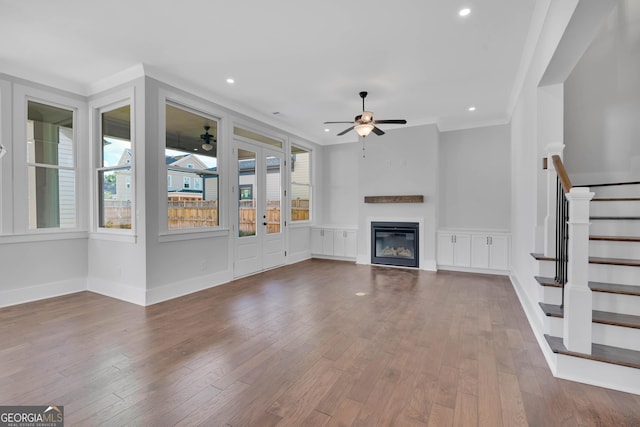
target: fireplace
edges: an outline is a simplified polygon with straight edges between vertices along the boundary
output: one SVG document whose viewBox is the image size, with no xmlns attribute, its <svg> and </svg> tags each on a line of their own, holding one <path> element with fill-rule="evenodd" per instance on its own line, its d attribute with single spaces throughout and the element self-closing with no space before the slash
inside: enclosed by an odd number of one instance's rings
<svg viewBox="0 0 640 427">
<path fill-rule="evenodd" d="M 371 222 L 371 263 L 376 264 L 411 267 L 419 267 L 418 262 L 418 255 L 419 244 L 418 239 L 419 223 L 415 222 Z"/>
</svg>

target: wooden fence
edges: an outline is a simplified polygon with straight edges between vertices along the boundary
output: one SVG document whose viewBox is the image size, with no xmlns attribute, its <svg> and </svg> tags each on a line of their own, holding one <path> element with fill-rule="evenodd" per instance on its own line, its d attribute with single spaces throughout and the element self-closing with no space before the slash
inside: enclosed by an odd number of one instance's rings
<svg viewBox="0 0 640 427">
<path fill-rule="evenodd" d="M 207 227 L 219 225 L 218 201 L 202 200 L 168 200 L 168 229 L 175 229 Z M 104 200 L 102 224 L 108 228 L 121 228 L 126 229 L 131 228 L 131 202 L 122 201 Z M 254 200 L 242 200 L 239 207 L 239 227 L 241 235 L 255 235 L 257 222 L 255 204 Z M 280 232 L 281 212 L 278 201 L 267 203 L 267 234 Z M 292 199 L 291 212 L 291 221 L 309 220 L 309 200 Z"/>
<path fill-rule="evenodd" d="M 168 200 L 168 229 L 182 229 L 189 228 L 210 227 L 219 225 L 218 204 L 216 200 Z"/>
</svg>

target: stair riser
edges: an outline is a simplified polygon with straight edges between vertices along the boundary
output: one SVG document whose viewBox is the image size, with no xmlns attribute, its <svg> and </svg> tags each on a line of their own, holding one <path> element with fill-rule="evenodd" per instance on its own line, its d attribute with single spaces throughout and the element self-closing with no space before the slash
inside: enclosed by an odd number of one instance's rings
<svg viewBox="0 0 640 427">
<path fill-rule="evenodd" d="M 640 201 L 595 201 L 590 204 L 590 215 L 597 216 L 640 216 Z"/>
<path fill-rule="evenodd" d="M 595 197 L 640 197 L 640 185 L 635 184 L 633 185 L 618 186 L 600 187 L 590 187 L 590 191 L 595 193 Z"/>
<path fill-rule="evenodd" d="M 613 265 L 593 264 L 589 264 L 589 280 L 598 282 L 624 284 L 627 285 L 640 285 L 640 267 L 634 267 Z M 551 261 L 538 261 L 538 275 L 545 277 L 555 277 L 555 262 Z"/>
<path fill-rule="evenodd" d="M 593 308 L 594 310 L 625 314 L 640 316 L 640 296 L 607 293 L 597 292 L 593 292 Z"/>
<path fill-rule="evenodd" d="M 640 329 L 629 328 L 617 326 L 594 323 L 592 325 L 592 343 L 607 345 L 640 351 Z M 560 337 L 564 337 L 564 319 L 547 316 L 545 323 L 546 332 L 545 333 Z"/>
<path fill-rule="evenodd" d="M 630 242 L 602 241 L 591 240 L 589 244 L 589 255 L 593 257 L 615 258 L 634 259 L 640 259 L 640 243 Z M 637 275 L 640 279 L 640 270 Z"/>
<path fill-rule="evenodd" d="M 547 277 L 551 277 L 551 278 L 555 277 L 555 261 L 538 261 L 538 276 Z"/>
<path fill-rule="evenodd" d="M 542 291 L 542 300 L 541 302 L 549 304 L 560 305 L 562 300 L 561 288 L 545 286 Z"/>
<path fill-rule="evenodd" d="M 624 236 L 640 236 L 640 220 L 592 220 L 589 230 L 591 235 L 601 235 Z"/>
<path fill-rule="evenodd" d="M 640 351 L 640 329 L 631 328 L 609 325 L 594 323 L 592 331 L 592 341 L 595 343 L 634 350 Z"/>
<path fill-rule="evenodd" d="M 589 280 L 591 281 L 609 283 L 614 283 L 628 285 L 640 285 L 640 267 L 634 267 L 613 265 L 593 264 L 589 264 Z"/>
</svg>

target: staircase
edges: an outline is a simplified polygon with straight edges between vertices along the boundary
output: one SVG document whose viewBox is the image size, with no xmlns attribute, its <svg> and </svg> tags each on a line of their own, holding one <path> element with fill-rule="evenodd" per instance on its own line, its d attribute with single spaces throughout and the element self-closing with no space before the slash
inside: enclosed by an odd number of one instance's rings
<svg viewBox="0 0 640 427">
<path fill-rule="evenodd" d="M 565 328 L 562 301 L 562 285 L 556 281 L 556 258 L 537 253 L 531 254 L 538 262 L 538 274 L 535 278 L 541 288 L 539 305 L 545 316 L 544 328 L 546 341 L 552 352 L 556 354 L 558 365 L 562 364 L 566 367 L 574 366 L 590 374 L 596 371 L 601 371 L 621 378 L 613 381 L 637 381 L 640 376 L 640 182 L 616 184 L 588 185 L 589 189 L 596 194 L 589 204 L 588 285 L 592 292 L 592 345 L 590 354 L 568 350 L 564 345 L 563 338 Z M 605 379 L 597 379 L 586 382 L 605 384 Z M 621 389 L 629 388 L 622 385 Z"/>
</svg>

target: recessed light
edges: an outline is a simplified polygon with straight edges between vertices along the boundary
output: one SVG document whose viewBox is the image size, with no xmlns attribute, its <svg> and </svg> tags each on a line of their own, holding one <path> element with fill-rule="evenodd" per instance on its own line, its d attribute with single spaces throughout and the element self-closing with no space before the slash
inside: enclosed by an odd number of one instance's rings
<svg viewBox="0 0 640 427">
<path fill-rule="evenodd" d="M 326 132 L 330 132 L 330 129 L 329 128 L 325 128 L 324 131 Z"/>
<path fill-rule="evenodd" d="M 476 110 L 476 107 L 474 106 L 470 106 L 468 109 L 468 111 L 472 112 Z"/>
<path fill-rule="evenodd" d="M 459 16 L 463 17 L 469 15 L 471 11 L 470 8 L 463 8 L 458 12 L 459 14 Z"/>
<path fill-rule="evenodd" d="M 364 292 L 358 292 L 354 295 L 359 296 L 366 296 L 366 293 Z"/>
<path fill-rule="evenodd" d="M 227 78 L 226 81 L 228 84 L 232 84 L 236 81 L 232 78 Z"/>
</svg>

